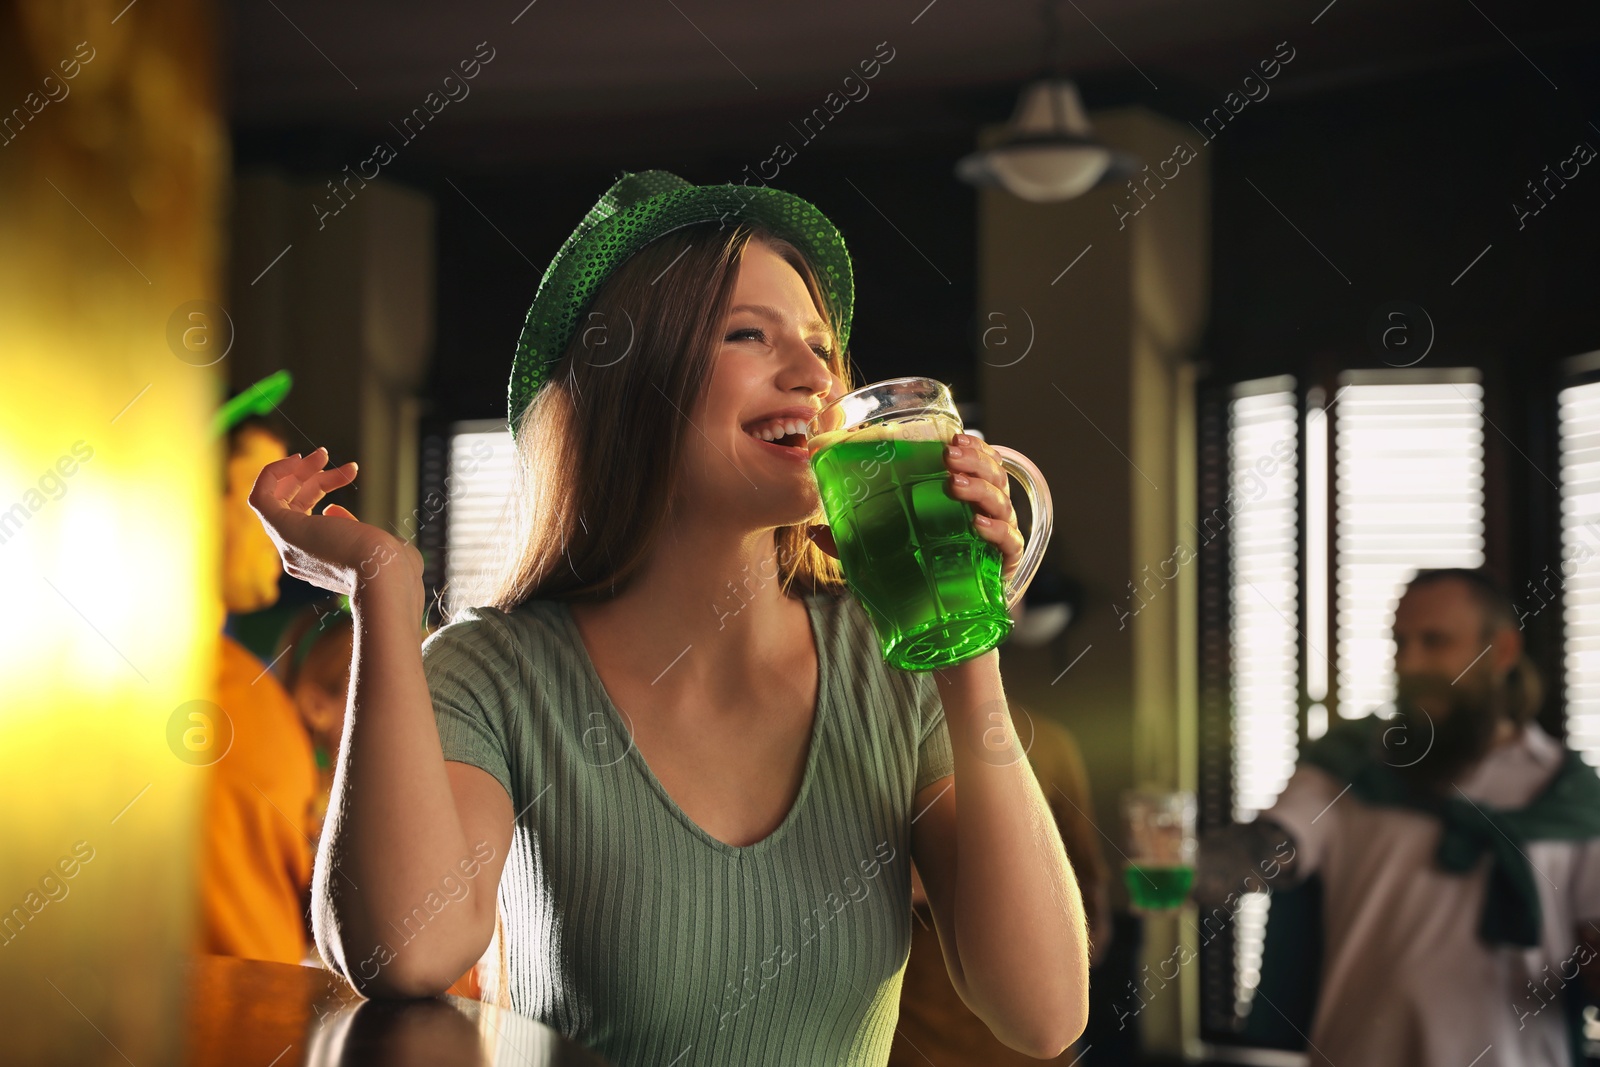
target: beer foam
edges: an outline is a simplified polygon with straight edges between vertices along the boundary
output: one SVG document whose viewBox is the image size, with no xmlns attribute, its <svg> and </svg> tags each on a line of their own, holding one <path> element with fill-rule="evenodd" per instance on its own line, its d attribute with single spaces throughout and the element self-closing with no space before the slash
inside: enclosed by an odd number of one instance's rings
<svg viewBox="0 0 1600 1067">
<path fill-rule="evenodd" d="M 915 441 L 946 441 L 955 433 L 960 431 L 958 423 L 947 415 L 933 415 L 923 417 L 872 424 L 849 429 L 824 432 L 808 440 L 810 451 L 813 455 L 830 446 L 845 441 L 868 443 L 883 440 Z"/>
</svg>

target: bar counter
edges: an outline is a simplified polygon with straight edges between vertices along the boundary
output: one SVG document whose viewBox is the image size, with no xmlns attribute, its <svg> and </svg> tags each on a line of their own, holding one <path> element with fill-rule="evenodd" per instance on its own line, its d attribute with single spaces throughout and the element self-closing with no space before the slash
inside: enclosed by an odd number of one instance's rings
<svg viewBox="0 0 1600 1067">
<path fill-rule="evenodd" d="M 484 1067 L 513 1064 L 547 1067 L 608 1067 L 606 1061 L 552 1028 L 508 1010 L 452 995 L 405 1001 L 365 1001 L 337 975 L 324 969 L 215 956 L 194 956 L 188 966 L 187 1062 L 194 1067 L 231 1067 L 254 1063 L 267 1067 L 344 1067 L 348 1065 L 428 1065 L 432 1067 Z"/>
</svg>

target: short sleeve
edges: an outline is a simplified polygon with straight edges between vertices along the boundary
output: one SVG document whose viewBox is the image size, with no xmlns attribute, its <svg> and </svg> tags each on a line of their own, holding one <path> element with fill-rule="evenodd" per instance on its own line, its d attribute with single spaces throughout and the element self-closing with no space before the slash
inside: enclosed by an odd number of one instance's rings
<svg viewBox="0 0 1600 1067">
<path fill-rule="evenodd" d="M 490 773 L 515 801 L 511 770 L 511 754 L 508 740 L 519 689 L 515 637 L 503 613 L 487 608 L 475 608 L 428 636 L 422 647 L 422 658 L 444 760 L 468 763 Z"/>
<path fill-rule="evenodd" d="M 953 753 L 941 697 L 931 672 L 919 672 L 914 674 L 917 697 L 919 728 L 916 777 L 913 795 L 937 780 L 954 772 Z"/>
<path fill-rule="evenodd" d="M 1308 876 L 1320 868 L 1330 839 L 1340 817 L 1337 802 L 1344 789 L 1332 776 L 1319 768 L 1304 763 L 1299 765 L 1275 803 L 1258 817 L 1272 820 L 1288 831 L 1294 839 L 1296 871 Z"/>
</svg>

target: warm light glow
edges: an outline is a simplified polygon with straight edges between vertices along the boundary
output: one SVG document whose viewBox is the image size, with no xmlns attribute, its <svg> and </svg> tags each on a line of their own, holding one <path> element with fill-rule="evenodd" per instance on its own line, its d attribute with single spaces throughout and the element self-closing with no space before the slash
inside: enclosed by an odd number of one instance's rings
<svg viewBox="0 0 1600 1067">
<path fill-rule="evenodd" d="M 1046 202 L 1073 198 L 1093 188 L 1105 172 L 1111 161 L 1110 153 L 1102 146 L 1058 145 L 1021 145 L 992 151 L 989 158 L 990 167 L 1003 186 L 1014 195 L 1033 202 Z"/>
<path fill-rule="evenodd" d="M 1074 198 L 1095 187 L 1118 160 L 1115 152 L 1095 140 L 1075 84 L 1063 78 L 1045 78 L 1024 87 L 1003 141 L 994 147 L 967 155 L 957 162 L 956 173 L 963 181 L 978 185 L 998 184 L 1017 197 L 1033 202 L 1051 202 Z M 1131 159 L 1122 158 L 1121 165 L 1131 167 Z"/>
<path fill-rule="evenodd" d="M 7 109 L 67 58 L 79 57 L 71 91 L 0 151 L 0 462 L 0 577 L 9 599 L 0 617 L 0 809 L 6 813 L 0 856 L 0 1058 L 17 1063 L 179 1062 L 181 966 L 193 933 L 192 854 L 200 771 L 173 756 L 166 730 L 173 709 L 208 692 L 221 617 L 216 587 L 216 510 L 220 470 L 206 426 L 221 394 L 221 369 L 186 364 L 168 347 L 168 317 L 184 302 L 217 298 L 219 193 L 227 154 L 211 89 L 209 18 L 189 2 L 132 7 L 109 26 L 101 9 L 76 5 L 21 5 L 13 16 L 27 32 L 0 36 L 0 98 Z"/>
</svg>

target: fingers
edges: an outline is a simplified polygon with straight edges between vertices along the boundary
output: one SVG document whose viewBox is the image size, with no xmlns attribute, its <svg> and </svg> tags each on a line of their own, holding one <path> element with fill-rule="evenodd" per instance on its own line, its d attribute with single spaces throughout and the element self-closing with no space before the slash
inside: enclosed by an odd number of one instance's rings
<svg viewBox="0 0 1600 1067">
<path fill-rule="evenodd" d="M 297 461 L 291 469 L 289 477 L 295 481 L 294 492 L 286 494 L 286 503 L 293 498 L 304 484 L 325 466 L 328 458 L 327 448 L 320 446 L 311 453 L 297 457 Z"/>
<path fill-rule="evenodd" d="M 327 448 L 320 447 L 308 455 L 297 454 L 267 465 L 258 479 L 258 487 L 266 478 L 265 492 L 267 497 L 281 506 L 309 514 L 325 494 L 352 482 L 357 472 L 357 466 L 354 460 L 330 471 L 323 470 L 328 458 Z"/>
<path fill-rule="evenodd" d="M 975 520 L 974 528 L 982 539 L 996 545 L 1000 549 L 1003 562 L 1002 574 L 1009 578 L 1019 564 L 1025 545 L 1024 539 L 1015 523 L 1004 523 L 988 519 L 980 514 Z"/>
<path fill-rule="evenodd" d="M 996 545 L 1002 553 L 1004 575 L 1009 578 L 1019 563 L 1025 544 L 1010 497 L 1008 478 L 997 457 L 986 444 L 968 435 L 958 435 L 946 449 L 946 465 L 952 474 L 947 490 L 952 497 L 971 503 L 975 507 L 974 528 L 982 539 Z"/>
<path fill-rule="evenodd" d="M 358 472 L 356 461 L 351 461 L 331 470 L 318 470 L 307 477 L 301 484 L 292 498 L 286 502 L 287 506 L 303 513 L 311 513 L 319 502 L 329 493 L 353 482 Z"/>
<path fill-rule="evenodd" d="M 954 497 L 972 504 L 979 512 L 1001 523 L 1015 523 L 1016 517 L 1008 492 L 982 478 L 953 471 L 947 491 Z"/>
<path fill-rule="evenodd" d="M 321 462 L 316 462 L 325 451 L 320 449 L 309 456 L 303 456 L 298 453 L 266 464 L 258 474 L 249 497 L 250 502 L 259 513 L 264 505 L 286 506 L 298 491 L 307 476 L 322 466 Z"/>
<path fill-rule="evenodd" d="M 948 489 L 952 496 L 970 502 L 983 513 L 1002 522 L 1015 522 L 1015 514 L 1010 499 L 1008 478 L 997 457 L 986 443 L 964 434 L 958 434 L 946 448 L 946 465 L 952 476 Z"/>
<path fill-rule="evenodd" d="M 980 478 L 1003 490 L 1008 489 L 1008 478 L 997 456 L 986 443 L 965 434 L 958 434 L 946 447 L 946 466 L 953 472 L 960 472 Z"/>
<path fill-rule="evenodd" d="M 297 523 L 298 517 L 311 516 L 315 507 L 327 494 L 352 482 L 358 473 L 358 465 L 352 461 L 332 470 L 323 470 L 328 458 L 327 449 L 320 448 L 307 455 L 296 454 L 265 464 L 250 491 L 249 502 L 276 541 L 295 540 L 297 536 L 281 526 L 285 523 Z M 331 512 L 335 516 L 356 520 L 354 515 L 334 505 Z"/>
<path fill-rule="evenodd" d="M 280 505 L 285 494 L 290 496 L 299 483 L 292 478 L 303 457 L 297 454 L 267 463 L 258 474 L 248 497 L 249 503 L 259 513 L 265 505 Z"/>
</svg>

